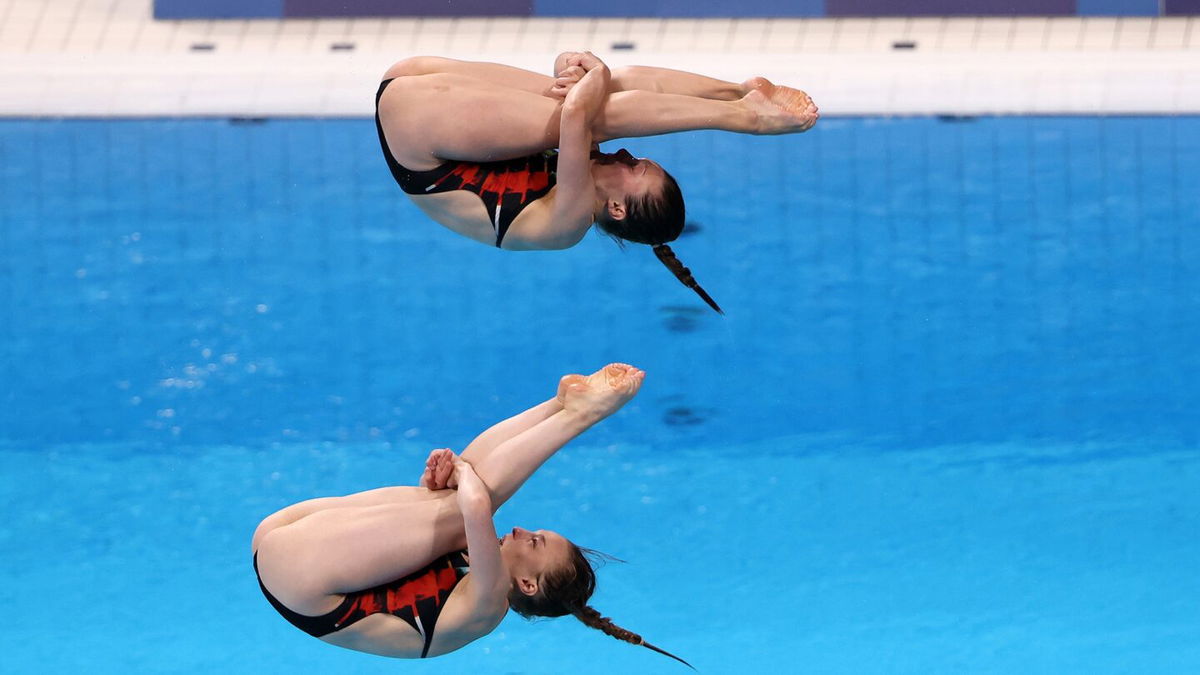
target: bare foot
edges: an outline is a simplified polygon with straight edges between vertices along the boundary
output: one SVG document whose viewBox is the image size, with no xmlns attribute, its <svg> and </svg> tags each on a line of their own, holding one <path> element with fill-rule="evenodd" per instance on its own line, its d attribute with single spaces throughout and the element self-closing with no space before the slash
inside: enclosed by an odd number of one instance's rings
<svg viewBox="0 0 1200 675">
<path fill-rule="evenodd" d="M 644 372 L 628 364 L 612 363 L 586 378 L 579 376 L 567 376 L 575 378 L 565 384 L 562 400 L 566 410 L 580 413 L 593 422 L 612 414 L 635 396 L 640 388 L 645 376 Z"/>
<path fill-rule="evenodd" d="M 758 115 L 758 134 L 776 134 L 797 133 L 809 130 L 819 120 L 819 110 L 809 95 L 800 90 L 774 84 L 762 77 L 753 77 L 741 84 L 748 92 L 741 100 L 750 109 Z"/>
<path fill-rule="evenodd" d="M 563 376 L 560 380 L 556 394 L 556 398 L 560 404 L 565 406 L 566 398 L 566 393 L 569 386 L 574 383 L 586 383 L 587 379 L 586 376 L 578 374 L 569 374 Z"/>
</svg>

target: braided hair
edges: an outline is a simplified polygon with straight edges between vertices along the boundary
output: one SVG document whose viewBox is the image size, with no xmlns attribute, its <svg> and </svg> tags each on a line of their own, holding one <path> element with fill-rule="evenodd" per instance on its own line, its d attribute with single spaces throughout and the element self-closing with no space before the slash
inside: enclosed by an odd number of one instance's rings
<svg viewBox="0 0 1200 675">
<path fill-rule="evenodd" d="M 597 221 L 602 230 L 615 238 L 650 245 L 659 259 L 676 277 L 683 284 L 697 293 L 708 305 L 722 315 L 722 310 L 695 280 L 690 271 L 674 254 L 667 243 L 678 238 L 683 230 L 685 222 L 685 206 L 682 193 L 675 179 L 664 171 L 665 179 L 662 194 L 655 197 L 649 194 L 626 199 L 626 217 L 620 221 L 608 218 L 606 213 Z"/>
<path fill-rule="evenodd" d="M 508 596 L 509 606 L 524 618 L 530 619 L 536 616 L 555 617 L 571 614 L 585 624 L 619 640 L 645 647 L 676 660 L 694 669 L 687 661 L 647 642 L 639 635 L 618 626 L 587 604 L 595 589 L 596 579 L 590 558 L 603 558 L 608 557 L 593 550 L 582 548 L 568 541 L 570 548 L 570 563 L 543 575 L 538 592 L 533 595 L 527 595 L 514 585 Z"/>
</svg>

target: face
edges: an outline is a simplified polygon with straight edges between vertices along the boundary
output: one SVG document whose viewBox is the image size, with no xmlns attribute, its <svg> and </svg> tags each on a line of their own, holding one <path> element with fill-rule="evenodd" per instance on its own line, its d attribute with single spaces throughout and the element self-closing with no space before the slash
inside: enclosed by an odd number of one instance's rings
<svg viewBox="0 0 1200 675">
<path fill-rule="evenodd" d="M 623 148 L 614 153 L 604 153 L 597 151 L 592 152 L 592 175 L 598 191 L 606 200 L 623 202 L 630 197 L 639 197 L 647 194 L 660 192 L 665 180 L 665 172 L 661 166 L 647 158 L 637 158 Z"/>
<path fill-rule="evenodd" d="M 528 588 L 527 582 L 532 581 L 534 593 L 541 578 L 549 571 L 561 568 L 570 563 L 570 545 L 567 539 L 554 532 L 546 530 L 531 531 L 517 527 L 500 539 L 501 557 L 513 578 L 524 591 Z"/>
</svg>

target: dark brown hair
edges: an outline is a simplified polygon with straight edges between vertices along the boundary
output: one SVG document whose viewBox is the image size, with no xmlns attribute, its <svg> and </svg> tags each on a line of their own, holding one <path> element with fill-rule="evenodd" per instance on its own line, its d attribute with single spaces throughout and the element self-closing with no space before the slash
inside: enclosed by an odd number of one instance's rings
<svg viewBox="0 0 1200 675">
<path fill-rule="evenodd" d="M 682 193 L 675 179 L 664 171 L 665 178 L 662 193 L 656 196 L 649 194 L 626 199 L 626 217 L 621 220 L 610 219 L 606 213 L 597 221 L 603 231 L 616 238 L 652 246 L 657 257 L 686 286 L 694 291 L 711 307 L 719 313 L 724 314 L 721 309 L 696 281 L 688 268 L 682 264 L 666 244 L 678 238 L 684 229 L 686 212 Z"/>
<path fill-rule="evenodd" d="M 533 595 L 526 595 L 514 584 L 508 595 L 509 606 L 524 618 L 543 617 L 557 617 L 571 614 L 588 626 L 599 630 L 616 639 L 645 647 L 674 659 L 695 670 L 688 662 L 647 642 L 639 635 L 618 626 L 587 604 L 595 589 L 596 579 L 593 567 L 589 558 L 603 558 L 608 557 L 595 551 L 582 548 L 568 542 L 570 547 L 570 560 L 568 564 L 542 576 L 538 592 Z"/>
</svg>

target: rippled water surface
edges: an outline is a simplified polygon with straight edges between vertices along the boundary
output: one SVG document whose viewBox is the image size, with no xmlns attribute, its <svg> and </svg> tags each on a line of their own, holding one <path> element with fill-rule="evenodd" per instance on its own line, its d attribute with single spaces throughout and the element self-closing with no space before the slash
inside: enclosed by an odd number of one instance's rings
<svg viewBox="0 0 1200 675">
<path fill-rule="evenodd" d="M 1200 488 L 1200 200 L 1200 118 L 1014 118 L 1002 119 L 831 119 L 803 137 L 754 138 L 702 133 L 628 143 L 673 171 L 688 197 L 690 228 L 674 249 L 729 315 L 714 316 L 641 246 L 620 249 L 599 235 L 564 253 L 501 253 L 459 238 L 425 220 L 389 181 L 369 120 L 11 121 L 0 123 L 0 543 L 0 599 L 21 618 L 6 630 L 5 662 L 24 672 L 469 672 L 679 672 L 682 666 L 561 619 L 530 626 L 510 617 L 496 633 L 443 660 L 399 663 L 331 648 L 292 629 L 262 600 L 249 565 L 248 537 L 261 516 L 298 499 L 413 481 L 426 451 L 441 445 L 460 447 L 489 423 L 548 397 L 559 375 L 623 359 L 650 373 L 638 400 L 563 452 L 498 516 L 498 526 L 546 526 L 629 561 L 602 569 L 596 607 L 707 672 L 934 673 L 1197 672 Z"/>
</svg>

